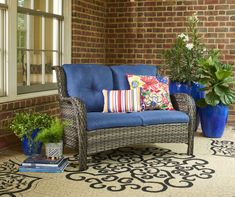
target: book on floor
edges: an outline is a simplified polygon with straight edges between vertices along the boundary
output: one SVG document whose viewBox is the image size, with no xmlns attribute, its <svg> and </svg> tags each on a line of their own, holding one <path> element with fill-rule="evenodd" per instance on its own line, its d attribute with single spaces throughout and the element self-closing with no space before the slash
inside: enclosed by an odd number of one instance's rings
<svg viewBox="0 0 235 197">
<path fill-rule="evenodd" d="M 42 166 L 44 167 L 36 166 L 26 166 L 20 165 L 19 168 L 19 172 L 43 172 L 52 173 L 63 172 L 66 167 L 69 163 L 67 159 L 63 159 L 61 163 L 57 166 L 53 167 L 49 166 L 50 167 Z"/>
<path fill-rule="evenodd" d="M 34 155 L 36 156 L 31 156 L 24 160 L 22 164 L 22 166 L 35 167 L 57 167 L 63 162 L 64 158 L 64 157 L 54 160 L 49 159 L 45 156 L 41 155 Z"/>
</svg>

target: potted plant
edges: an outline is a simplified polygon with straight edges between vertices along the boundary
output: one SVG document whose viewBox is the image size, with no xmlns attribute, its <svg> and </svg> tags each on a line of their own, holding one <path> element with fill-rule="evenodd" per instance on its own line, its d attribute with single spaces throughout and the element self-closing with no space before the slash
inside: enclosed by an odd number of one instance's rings
<svg viewBox="0 0 235 197">
<path fill-rule="evenodd" d="M 48 158 L 55 159 L 61 158 L 63 155 L 63 144 L 62 140 L 63 136 L 64 128 L 67 124 L 66 122 L 62 122 L 60 119 L 56 118 L 52 120 L 50 126 L 46 128 L 42 129 L 42 131 L 36 136 L 36 140 L 37 140 L 45 144 L 46 151 L 46 155 Z"/>
<path fill-rule="evenodd" d="M 200 67 L 198 71 L 199 82 L 204 84 L 205 88 L 201 89 L 206 91 L 205 97 L 196 102 L 199 107 L 199 112 L 201 120 L 202 131 L 205 136 L 213 138 L 218 138 L 222 136 L 227 122 L 228 112 L 228 106 L 235 102 L 235 91 L 231 88 L 231 84 L 235 83 L 235 79 L 232 76 L 232 66 L 228 64 L 224 64 L 220 62 L 219 57 L 219 50 L 213 50 L 209 52 L 208 57 L 201 59 L 199 62 Z"/>
<path fill-rule="evenodd" d="M 196 14 L 191 15 L 193 16 L 188 17 L 187 24 L 187 30 L 186 34 L 182 33 L 177 37 L 176 42 L 172 48 L 166 51 L 165 51 L 164 55 L 166 62 L 165 66 L 170 79 L 170 94 L 179 93 L 184 93 L 188 94 L 193 97 L 195 101 L 199 100 L 199 99 L 204 97 L 204 93 L 198 90 L 203 86 L 198 83 L 198 79 L 196 74 L 198 67 L 198 60 L 203 57 L 206 53 L 206 49 L 204 45 L 200 42 L 200 38 L 198 30 L 198 25 L 199 21 Z M 197 110 L 197 126 L 195 129 L 196 131 L 199 123 L 199 115 Z"/>
<path fill-rule="evenodd" d="M 14 118 L 10 124 L 10 130 L 14 132 L 14 133 L 22 142 L 23 151 L 25 155 L 27 155 L 40 154 L 41 150 L 42 144 L 35 139 L 36 136 L 40 130 L 45 128 L 49 126 L 52 120 L 52 118 L 46 114 L 34 113 L 21 112 L 16 114 Z"/>
</svg>

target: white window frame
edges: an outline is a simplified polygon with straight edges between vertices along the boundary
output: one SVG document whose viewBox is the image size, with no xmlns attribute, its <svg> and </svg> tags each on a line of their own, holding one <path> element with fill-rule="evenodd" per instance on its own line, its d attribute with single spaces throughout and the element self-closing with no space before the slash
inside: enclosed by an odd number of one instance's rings
<svg viewBox="0 0 235 197">
<path fill-rule="evenodd" d="M 58 94 L 58 90 L 52 90 L 39 92 L 29 93 L 17 95 L 17 0 L 7 0 L 8 8 L 6 14 L 6 97 L 0 97 L 0 103 L 17 100 L 43 96 Z M 71 63 L 71 35 L 72 37 L 71 30 L 71 24 L 72 4 L 72 0 L 65 0 L 63 6 L 63 12 L 64 20 L 62 23 L 62 31 L 63 29 L 62 36 L 62 63 Z"/>
<path fill-rule="evenodd" d="M 1 6 L 0 11 L 0 44 L 1 44 L 0 49 L 0 60 L 1 68 L 0 66 L 1 73 L 4 75 L 0 75 L 0 77 L 3 77 L 0 80 L 0 84 L 3 89 L 1 89 L 0 93 L 0 97 L 1 97 L 5 96 L 6 92 L 6 81 L 5 77 L 6 63 L 6 29 L 6 15 L 7 5 L 5 4 L 0 3 Z M 1 29 L 2 28 L 3 26 L 3 29 Z"/>
</svg>

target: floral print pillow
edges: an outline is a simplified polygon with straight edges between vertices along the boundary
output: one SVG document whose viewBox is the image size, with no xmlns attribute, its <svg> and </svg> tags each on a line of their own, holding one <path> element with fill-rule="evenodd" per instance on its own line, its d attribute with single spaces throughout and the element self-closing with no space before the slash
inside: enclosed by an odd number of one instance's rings
<svg viewBox="0 0 235 197">
<path fill-rule="evenodd" d="M 151 110 L 155 109 L 168 110 L 172 110 L 174 109 L 171 102 L 169 92 L 169 87 L 167 83 L 163 83 L 158 80 L 155 76 L 145 76 L 128 74 L 127 76 L 130 87 L 130 89 L 141 88 L 142 88 L 142 99 L 143 105 L 145 110 Z"/>
</svg>

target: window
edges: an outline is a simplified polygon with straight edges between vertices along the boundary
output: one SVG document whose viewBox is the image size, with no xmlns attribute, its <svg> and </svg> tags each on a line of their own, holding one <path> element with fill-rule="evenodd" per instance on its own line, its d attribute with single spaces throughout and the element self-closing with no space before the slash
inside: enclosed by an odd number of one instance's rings
<svg viewBox="0 0 235 197">
<path fill-rule="evenodd" d="M 17 93 L 20 94 L 54 89 L 56 88 L 55 83 L 56 81 L 54 72 L 52 68 L 53 66 L 62 65 L 62 30 L 64 17 L 62 12 L 63 8 L 63 4 L 62 0 L 18 0 L 17 23 Z"/>
<path fill-rule="evenodd" d="M 64 63 L 71 63 L 71 16 L 72 0 L 0 0 L 0 103 L 21 99 L 57 94 L 55 74 L 51 67 L 58 65 L 62 65 Z"/>
<path fill-rule="evenodd" d="M 6 64 L 5 62 L 6 58 L 6 52 L 5 33 L 6 27 L 5 29 L 6 17 L 6 11 L 7 7 L 6 2 L 5 0 L 0 0 L 0 97 L 5 96 L 6 94 L 6 82 L 5 78 Z"/>
</svg>

